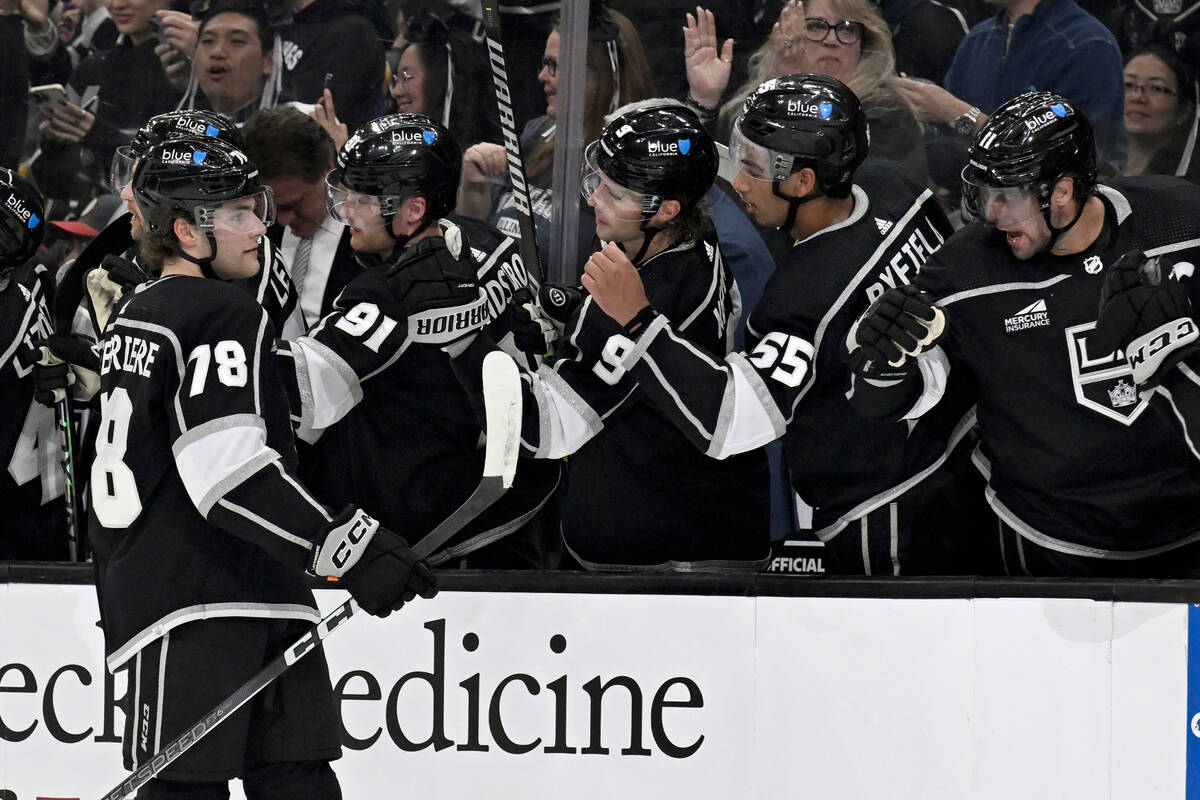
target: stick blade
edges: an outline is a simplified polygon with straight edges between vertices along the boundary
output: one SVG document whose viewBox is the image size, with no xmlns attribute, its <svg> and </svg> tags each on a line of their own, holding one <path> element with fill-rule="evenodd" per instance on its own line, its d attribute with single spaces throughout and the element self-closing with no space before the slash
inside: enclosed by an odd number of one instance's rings
<svg viewBox="0 0 1200 800">
<path fill-rule="evenodd" d="M 519 370 L 514 360 L 504 352 L 496 350 L 488 353 L 483 362 L 482 369 L 486 423 L 486 437 L 483 473 L 485 477 L 500 477 L 505 488 L 511 487 L 514 479 L 520 448 L 520 437 L 522 422 L 522 390 Z"/>
</svg>

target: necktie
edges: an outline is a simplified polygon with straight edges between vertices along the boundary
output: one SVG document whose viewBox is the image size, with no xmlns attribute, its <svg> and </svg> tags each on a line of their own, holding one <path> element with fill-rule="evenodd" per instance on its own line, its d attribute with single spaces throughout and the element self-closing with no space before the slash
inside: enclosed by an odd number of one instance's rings
<svg viewBox="0 0 1200 800">
<path fill-rule="evenodd" d="M 302 293 L 304 280 L 308 269 L 312 245 L 312 237 L 300 238 L 292 263 L 292 278 L 298 297 Z"/>
</svg>

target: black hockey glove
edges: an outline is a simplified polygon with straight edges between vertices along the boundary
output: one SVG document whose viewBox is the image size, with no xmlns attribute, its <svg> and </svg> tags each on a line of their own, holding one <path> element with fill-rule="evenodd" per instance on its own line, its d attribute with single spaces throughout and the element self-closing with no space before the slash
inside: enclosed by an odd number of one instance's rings
<svg viewBox="0 0 1200 800">
<path fill-rule="evenodd" d="M 34 396 L 39 403 L 54 407 L 65 398 L 69 387 L 72 399 L 84 402 L 90 401 L 100 388 L 100 364 L 98 343 L 89 338 L 78 334 L 56 335 L 36 341 L 37 360 L 33 368 Z"/>
<path fill-rule="evenodd" d="M 843 354 L 844 358 L 857 373 L 876 379 L 903 379 L 916 367 L 913 358 L 935 345 L 945 331 L 947 317 L 931 296 L 910 285 L 886 290 L 852 326 Z"/>
<path fill-rule="evenodd" d="M 386 280 L 394 296 L 408 315 L 409 336 L 414 342 L 445 346 L 476 334 L 490 321 L 486 293 L 478 284 L 475 264 L 466 247 L 462 248 L 462 259 L 456 258 L 447 248 L 446 241 L 441 237 L 429 237 L 407 248 L 400 261 L 387 272 Z"/>
<path fill-rule="evenodd" d="M 342 586 L 353 596 L 363 610 L 375 616 L 385 617 L 419 595 L 427 600 L 437 594 L 435 577 L 425 562 L 417 559 L 403 538 L 380 526 L 378 522 L 363 511 L 350 507 L 332 521 L 313 549 L 310 572 L 319 576 L 339 578 Z"/>
<path fill-rule="evenodd" d="M 118 256 L 110 254 L 103 259 L 101 266 L 88 272 L 85 279 L 86 287 L 93 313 L 93 318 L 98 334 L 103 333 L 106 328 L 118 302 L 124 294 L 152 277 L 133 262 Z"/>
<path fill-rule="evenodd" d="M 1166 256 L 1148 258 L 1141 251 L 1131 251 L 1121 256 L 1110 268 L 1102 288 L 1098 322 L 1089 344 L 1097 354 L 1114 352 L 1121 347 L 1133 372 L 1133 378 L 1138 387 L 1154 387 L 1181 360 L 1200 349 L 1200 334 L 1183 280 L 1191 277 L 1194 267 L 1186 262 L 1176 264 Z"/>
<path fill-rule="evenodd" d="M 586 297 L 586 292 L 581 288 L 549 283 L 542 285 L 539 291 L 539 305 L 548 317 L 555 322 L 560 331 L 572 314 L 583 302 Z"/>
<path fill-rule="evenodd" d="M 525 289 L 516 294 L 511 302 L 505 307 L 501 318 L 508 329 L 512 332 L 515 345 L 523 352 L 535 356 L 544 356 L 550 354 L 554 349 L 562 330 L 533 300 L 532 295 Z"/>
</svg>

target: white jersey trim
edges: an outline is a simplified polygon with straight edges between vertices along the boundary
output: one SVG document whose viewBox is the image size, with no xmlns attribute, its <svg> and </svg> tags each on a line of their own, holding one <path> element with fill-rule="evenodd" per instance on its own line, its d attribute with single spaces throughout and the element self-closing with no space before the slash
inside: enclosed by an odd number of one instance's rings
<svg viewBox="0 0 1200 800">
<path fill-rule="evenodd" d="M 320 437 L 320 432 L 336 423 L 362 400 L 363 394 L 359 379 L 350 366 L 334 351 L 309 336 L 303 336 L 294 341 L 291 349 L 296 365 L 296 373 L 301 403 L 301 422 L 296 435 L 307 442 L 314 442 Z"/>
<path fill-rule="evenodd" d="M 762 378 L 754 367 L 738 352 L 725 357 L 729 367 L 729 376 L 722 401 L 715 432 L 707 452 L 708 456 L 721 459 L 762 446 L 784 435 L 787 423 Z"/>
<path fill-rule="evenodd" d="M 538 405 L 539 428 L 539 444 L 534 454 L 536 458 L 560 458 L 571 454 L 598 433 L 604 426 L 598 414 L 561 376 L 546 366 L 541 366 L 531 376 L 530 389 Z"/>
<path fill-rule="evenodd" d="M 212 420 L 185 432 L 171 446 L 178 472 L 187 491 L 198 511 L 206 517 L 214 504 L 222 497 L 271 462 L 279 459 L 280 455 L 266 444 L 265 422 L 256 414 L 236 414 Z"/>
<path fill-rule="evenodd" d="M 293 604 L 265 604 L 229 602 L 227 603 L 202 604 L 179 609 L 166 615 L 131 637 L 105 660 L 110 673 L 115 673 L 118 668 L 148 645 L 182 624 L 203 619 L 234 618 L 297 619 L 317 623 L 322 618 L 316 607 Z"/>
</svg>

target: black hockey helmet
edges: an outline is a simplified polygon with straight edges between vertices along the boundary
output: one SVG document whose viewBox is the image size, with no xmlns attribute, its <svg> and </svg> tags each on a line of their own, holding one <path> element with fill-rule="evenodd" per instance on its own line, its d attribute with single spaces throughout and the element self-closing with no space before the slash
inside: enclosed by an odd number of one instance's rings
<svg viewBox="0 0 1200 800">
<path fill-rule="evenodd" d="M 424 196 L 427 204 L 426 225 L 454 209 L 461 172 L 462 150 L 446 127 L 425 116 L 416 114 L 392 114 L 374 120 L 358 128 L 337 154 L 336 165 L 327 178 L 327 205 L 330 216 L 339 221 L 348 224 L 343 212 L 349 193 L 376 198 L 382 222 L 390 233 L 392 219 L 405 199 L 415 195 Z"/>
<path fill-rule="evenodd" d="M 854 172 L 866 157 L 869 149 L 869 132 L 867 120 L 857 96 L 844 84 L 831 76 L 812 74 L 795 74 L 767 80 L 747 97 L 740 115 L 735 122 L 730 147 L 735 163 L 742 164 L 739 156 L 750 144 L 766 150 L 768 178 L 778 184 L 800 169 L 807 167 L 814 169 L 823 194 L 840 197 L 847 196 Z"/>
<path fill-rule="evenodd" d="M 29 261 L 37 251 L 44 237 L 45 225 L 42 197 L 34 187 L 12 170 L 0 167 L 0 278 L 6 278 L 11 270 Z"/>
<path fill-rule="evenodd" d="M 245 148 L 240 130 L 232 120 L 218 112 L 206 110 L 182 110 L 168 112 L 151 117 L 134 135 L 129 144 L 118 148 L 114 153 L 110 175 L 110 183 L 113 189 L 119 192 L 131 179 L 136 159 L 144 156 L 152 146 L 163 142 L 186 138 L 215 138 L 225 142 L 240 150 Z"/>
<path fill-rule="evenodd" d="M 199 265 L 207 276 L 215 277 L 211 272 L 211 260 L 216 255 L 217 244 L 214 237 L 226 226 L 236 229 L 224 215 L 231 201 L 247 198 L 254 200 L 253 213 L 264 227 L 274 222 L 274 197 L 270 187 L 260 185 L 257 169 L 243 152 L 216 138 L 185 138 L 154 144 L 138 161 L 132 179 L 132 193 L 148 231 L 155 232 L 163 228 L 174 211 L 183 214 L 205 232 L 213 252 L 208 258 L 197 260 L 177 249 L 176 254 Z"/>
<path fill-rule="evenodd" d="M 607 123 L 598 139 L 586 146 L 584 163 L 585 174 L 580 188 L 586 200 L 590 198 L 600 183 L 600 172 L 620 186 L 643 194 L 642 219 L 648 219 L 656 213 L 663 200 L 675 199 L 687 210 L 695 206 L 711 188 L 717 174 L 718 156 L 714 142 L 695 113 L 683 105 L 658 103 L 651 105 L 636 104 Z"/>
<path fill-rule="evenodd" d="M 1055 183 L 1062 177 L 1074 177 L 1074 195 L 1083 201 L 1095 192 L 1097 175 L 1094 133 L 1090 121 L 1076 104 L 1052 92 L 1029 92 L 1007 101 L 991 114 L 968 148 L 968 164 L 962 171 L 964 209 L 970 216 L 983 217 L 986 210 L 986 190 L 1007 187 L 1029 188 L 1048 222 L 1050 198 Z"/>
</svg>

